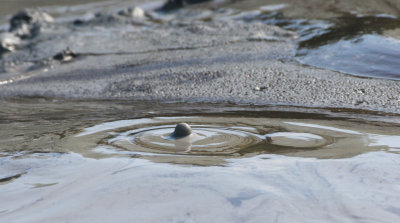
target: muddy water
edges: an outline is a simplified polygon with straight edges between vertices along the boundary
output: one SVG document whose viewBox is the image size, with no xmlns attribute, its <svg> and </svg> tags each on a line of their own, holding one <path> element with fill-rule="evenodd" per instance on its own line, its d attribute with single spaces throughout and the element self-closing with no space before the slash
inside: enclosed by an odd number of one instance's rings
<svg viewBox="0 0 400 223">
<path fill-rule="evenodd" d="M 224 8 L 226 9 L 205 12 L 207 20 L 217 19 L 221 11 L 233 9 L 232 14 L 222 13 L 223 17 L 227 17 L 247 21 L 257 21 L 280 26 L 286 29 L 293 30 L 299 33 L 298 48 L 296 55 L 296 59 L 299 63 L 336 71 L 357 76 L 400 80 L 400 59 L 400 21 L 399 17 L 400 5 L 398 1 L 392 0 L 347 1 L 343 0 L 322 2 L 317 0 L 303 0 L 299 1 L 289 0 L 280 1 L 276 0 L 251 0 L 247 1 L 225 1 L 221 4 L 213 4 L 212 8 Z M 0 24 L 6 24 L 6 16 L 24 8 L 43 7 L 53 15 L 57 17 L 62 17 L 66 15 L 80 17 L 107 8 L 118 9 L 134 5 L 142 6 L 146 5 L 159 6 L 162 2 L 140 0 L 130 1 L 126 0 L 110 1 L 93 0 L 79 1 L 55 1 L 43 0 L 35 1 L 18 0 L 5 3 L 0 10 Z M 210 5 L 200 5 L 200 8 L 207 9 Z M 184 15 L 181 20 L 186 20 Z M 186 16 L 188 20 L 191 16 Z"/>
<path fill-rule="evenodd" d="M 263 21 L 264 23 L 276 25 L 299 32 L 299 42 L 297 54 L 297 61 L 303 64 L 337 71 L 353 75 L 364 77 L 384 78 L 398 80 L 400 79 L 400 36 L 399 31 L 400 25 L 399 12 L 400 6 L 398 1 L 382 1 L 378 0 L 362 1 L 323 1 L 307 0 L 297 1 L 287 0 L 283 1 L 269 0 L 252 0 L 248 1 L 235 1 L 227 6 L 246 11 L 239 17 L 249 21 Z"/>
<path fill-rule="evenodd" d="M 400 42 L 399 37 L 396 33 L 394 38 L 389 36 L 384 36 L 385 31 L 396 29 L 400 26 L 400 20 L 396 17 L 385 15 L 365 16 L 349 15 L 338 18 L 330 28 L 318 31 L 324 33 L 300 42 L 299 48 L 297 54 L 298 60 L 302 63 L 355 75 L 359 76 L 384 78 L 400 80 L 400 62 L 399 58 L 400 54 Z"/>
<path fill-rule="evenodd" d="M 32 99 L 18 102 L 1 102 L 0 125 L 0 219 L 5 222 L 133 222 L 263 222 L 267 221 L 290 222 L 302 219 L 319 222 L 398 222 L 400 218 L 399 207 L 400 124 L 398 116 L 367 114 L 356 111 L 339 112 L 332 110 L 279 107 L 239 106 L 224 104 L 195 104 L 144 102 L 108 102 L 64 101 Z M 178 121 L 190 123 L 194 134 L 188 138 L 171 139 L 169 135 Z"/>
<path fill-rule="evenodd" d="M 357 111 L 344 111 L 283 107 L 236 106 L 227 104 L 194 104 L 146 102 L 98 102 L 30 99 L 22 101 L 0 101 L 0 222 L 248 222 L 322 222 L 400 222 L 400 176 L 399 172 L 400 126 L 398 115 L 374 114 Z M 362 3 L 355 13 L 342 1 L 335 1 L 344 11 L 328 10 L 320 5 L 313 6 L 315 13 L 307 13 L 308 4 L 295 5 L 296 1 L 279 2 L 275 1 L 249 1 L 226 6 L 242 10 L 233 12 L 231 16 L 248 21 L 260 21 L 300 32 L 297 59 L 302 63 L 357 75 L 398 79 L 398 50 L 396 30 L 399 26 L 395 8 L 384 5 L 378 10 L 366 11 L 370 5 Z M 168 137 L 177 122 L 186 122 L 192 125 L 194 134 L 188 138 L 175 140 Z M 50 11 L 62 14 L 65 7 L 50 7 Z M 86 7 L 75 7 L 77 14 L 84 14 Z M 88 9 L 93 11 L 96 6 L 90 5 Z"/>
</svg>

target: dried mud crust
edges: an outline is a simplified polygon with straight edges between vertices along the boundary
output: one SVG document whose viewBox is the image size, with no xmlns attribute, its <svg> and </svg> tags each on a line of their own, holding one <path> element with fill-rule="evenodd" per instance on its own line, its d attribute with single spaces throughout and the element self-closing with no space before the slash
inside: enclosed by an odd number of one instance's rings
<svg viewBox="0 0 400 223">
<path fill-rule="evenodd" d="M 277 27 L 255 22 L 248 23 L 235 19 L 218 19 L 223 10 L 189 9 L 175 11 L 166 15 L 148 11 L 129 16 L 124 13 L 98 13 L 86 20 L 75 20 L 60 22 L 45 22 L 36 36 L 24 39 L 14 52 L 3 53 L 2 58 L 0 81 L 0 95 L 4 98 L 27 97 L 39 96 L 46 97 L 92 99 L 136 99 L 247 103 L 254 104 L 283 104 L 305 106 L 354 108 L 400 113 L 400 84 L 396 81 L 377 79 L 365 79 L 349 76 L 341 73 L 299 65 L 293 61 L 297 34 Z M 210 20 L 210 13 L 218 15 Z M 136 10 L 121 10 L 130 12 Z"/>
</svg>

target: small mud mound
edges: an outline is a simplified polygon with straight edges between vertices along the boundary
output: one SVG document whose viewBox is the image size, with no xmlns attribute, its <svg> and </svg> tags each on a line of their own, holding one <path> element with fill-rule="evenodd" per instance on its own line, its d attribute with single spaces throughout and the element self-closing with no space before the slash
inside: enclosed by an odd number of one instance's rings
<svg viewBox="0 0 400 223">
<path fill-rule="evenodd" d="M 338 158 L 349 157 L 373 150 L 381 149 L 383 145 L 376 143 L 377 135 L 345 128 L 341 126 L 328 126 L 326 122 L 319 120 L 303 120 L 299 122 L 288 119 L 255 117 L 243 117 L 238 115 L 233 117 L 198 116 L 178 117 L 158 117 L 116 121 L 104 123 L 84 129 L 84 131 L 68 139 L 67 146 L 73 151 L 89 157 L 99 158 L 113 156 L 125 156 L 140 157 L 160 162 L 194 164 L 205 165 L 222 163 L 227 159 L 234 158 L 249 157 L 261 154 L 277 154 L 291 156 L 326 158 Z M 171 135 L 174 131 L 176 123 L 185 122 L 190 124 L 193 132 L 188 136 L 176 138 Z"/>
</svg>

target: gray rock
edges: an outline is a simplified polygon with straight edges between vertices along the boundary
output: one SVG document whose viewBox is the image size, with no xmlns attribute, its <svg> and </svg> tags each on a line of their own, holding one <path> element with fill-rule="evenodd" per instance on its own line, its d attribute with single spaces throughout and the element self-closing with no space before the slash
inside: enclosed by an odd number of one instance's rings
<svg viewBox="0 0 400 223">
<path fill-rule="evenodd" d="M 144 19 L 146 15 L 145 11 L 141 8 L 137 7 L 130 7 L 132 8 L 127 8 L 122 10 L 118 12 L 119 15 L 133 18 L 138 19 Z"/>
<path fill-rule="evenodd" d="M 41 27 L 44 23 L 49 23 L 54 22 L 54 19 L 47 13 L 40 10 L 26 9 L 25 9 L 21 11 L 12 16 L 10 20 L 10 27 L 9 31 L 22 38 L 29 38 L 37 36 L 39 34 Z"/>
<path fill-rule="evenodd" d="M 66 49 L 55 55 L 53 57 L 54 60 L 57 60 L 61 62 L 67 62 L 73 60 L 76 56 L 77 58 L 77 54 L 69 48 Z"/>
<path fill-rule="evenodd" d="M 0 53 L 10 51 L 15 51 L 16 49 L 20 44 L 21 43 L 20 38 L 10 33 L 1 33 L 0 36 Z"/>
</svg>

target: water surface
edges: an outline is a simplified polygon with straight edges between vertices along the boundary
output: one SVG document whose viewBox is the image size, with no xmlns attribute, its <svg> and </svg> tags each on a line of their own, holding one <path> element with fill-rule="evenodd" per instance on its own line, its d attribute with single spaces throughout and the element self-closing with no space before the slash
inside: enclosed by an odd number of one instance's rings
<svg viewBox="0 0 400 223">
<path fill-rule="evenodd" d="M 400 136 L 398 115 L 380 115 L 356 111 L 338 112 L 333 110 L 262 106 L 237 106 L 225 104 L 195 104 L 144 102 L 101 102 L 42 100 L 35 100 L 1 102 L 0 166 L 0 220 L 7 222 L 110 222 L 203 222 L 207 221 L 230 222 L 289 222 L 301 219 L 319 222 L 398 222 L 400 218 L 399 193 Z M 165 137 L 172 131 L 175 123 L 182 121 L 192 124 L 194 132 L 201 137 L 182 145 Z"/>
<path fill-rule="evenodd" d="M 267 24 L 277 25 L 289 30 L 293 30 L 299 33 L 297 57 L 297 61 L 303 64 L 337 71 L 361 77 L 383 78 L 396 80 L 400 80 L 400 50 L 400 37 L 399 33 L 400 23 L 398 2 L 374 0 L 360 4 L 355 1 L 340 1 L 324 2 L 311 0 L 299 1 L 290 1 L 258 0 L 260 1 L 235 1 L 227 6 L 245 11 L 239 14 L 238 18 L 248 21 L 261 21 Z"/>
<path fill-rule="evenodd" d="M 192 16 L 204 17 L 204 20 L 233 19 L 242 20 L 246 22 L 263 22 L 267 24 L 277 25 L 286 29 L 293 30 L 299 33 L 298 46 L 295 59 L 300 63 L 362 77 L 391 79 L 400 80 L 399 66 L 400 50 L 400 22 L 399 15 L 400 5 L 393 0 L 387 1 L 373 0 L 360 4 L 355 1 L 335 1 L 323 3 L 313 0 L 296 1 L 288 0 L 283 1 L 269 0 L 252 0 L 250 1 L 228 1 L 224 4 L 210 5 L 205 4 L 200 6 L 205 12 L 193 11 L 180 15 L 179 20 L 183 21 L 190 20 Z M 7 16 L 23 8 L 42 7 L 55 17 L 64 20 L 89 17 L 98 11 L 117 11 L 123 8 L 139 5 L 152 10 L 162 2 L 141 0 L 131 1 L 124 0 L 112 1 L 88 0 L 83 4 L 77 1 L 57 2 L 47 0 L 33 1 L 19 0 L 5 3 L 0 12 L 0 24 L 5 25 Z M 171 18 L 164 14 L 166 23 Z"/>
<path fill-rule="evenodd" d="M 0 101 L 0 222 L 263 222 L 400 222 L 400 156 L 400 123 L 398 115 L 373 113 L 364 111 L 345 111 L 275 106 L 239 106 L 227 104 L 194 104 L 129 101 L 69 101 L 45 99 L 29 99 L 18 101 Z M 276 25 L 299 32 L 297 59 L 302 63 L 359 76 L 398 79 L 398 18 L 391 11 L 375 12 L 363 16 L 362 11 L 333 12 L 324 16 L 324 7 L 312 14 L 300 6 L 297 14 L 287 14 L 294 1 L 277 4 L 272 0 L 255 4 L 227 5 L 242 10 L 224 14 L 220 17 L 241 19 L 246 22 L 257 21 Z M 167 138 L 177 122 L 188 122 L 198 136 L 189 140 L 175 141 Z M 58 14 L 71 10 L 81 15 L 97 7 L 92 4 L 85 7 L 47 7 Z M 8 3 L 7 13 L 17 9 Z"/>
</svg>

